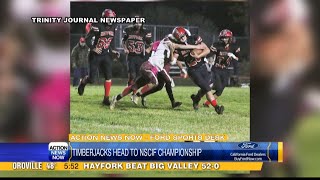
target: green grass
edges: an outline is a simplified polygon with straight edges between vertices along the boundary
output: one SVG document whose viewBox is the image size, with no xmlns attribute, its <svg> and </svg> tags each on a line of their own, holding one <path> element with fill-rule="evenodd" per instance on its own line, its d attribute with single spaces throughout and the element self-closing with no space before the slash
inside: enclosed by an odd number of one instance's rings
<svg viewBox="0 0 320 180">
<path fill-rule="evenodd" d="M 137 106 L 132 103 L 129 96 L 121 100 L 113 111 L 109 110 L 110 107 L 102 106 L 101 102 L 103 97 L 103 86 L 87 86 L 83 96 L 79 96 L 76 90 L 72 89 L 71 94 L 71 133 L 159 133 L 157 134 L 166 133 L 198 133 L 227 134 L 230 141 L 247 141 L 250 137 L 250 98 L 249 89 L 239 88 L 226 88 L 222 96 L 217 102 L 225 106 L 225 111 L 223 115 L 217 115 L 213 108 L 201 108 L 197 111 L 193 110 L 190 95 L 197 92 L 198 88 L 194 86 L 178 86 L 173 89 L 176 100 L 183 102 L 182 106 L 176 109 L 172 109 L 170 102 L 165 90 L 163 90 L 147 97 L 148 108 L 144 108 L 141 104 Z M 225 172 L 210 172 L 206 171 L 202 172 L 189 171 L 169 172 L 154 171 L 146 172 L 129 171 L 127 172 L 119 172 L 125 176 L 135 177 L 139 176 L 148 177 L 213 177 L 226 176 Z M 123 90 L 124 86 L 112 86 L 111 95 L 115 95 L 119 93 Z M 84 173 L 83 176 L 93 176 L 100 175 L 101 177 L 102 172 L 91 172 L 89 173 Z"/>
<path fill-rule="evenodd" d="M 298 167 L 298 172 L 297 172 L 300 177 L 320 177 L 320 173 L 319 169 L 320 165 L 320 158 L 319 154 L 320 150 L 320 135 L 319 131 L 320 127 L 320 112 L 315 112 L 304 118 L 296 124 L 296 127 L 293 132 L 292 139 L 293 140 L 290 145 L 290 150 L 294 152 L 291 153 L 295 153 L 294 159 L 296 164 Z M 284 148 L 286 148 L 286 144 L 284 144 Z"/>
<path fill-rule="evenodd" d="M 72 89 L 71 94 L 71 133 L 163 133 L 198 133 L 227 134 L 229 137 L 229 141 L 242 141 L 249 140 L 250 124 L 250 102 L 249 89 L 239 88 L 226 88 L 218 103 L 225 106 L 225 111 L 223 115 L 217 115 L 213 108 L 201 108 L 197 111 L 193 111 L 190 94 L 197 92 L 198 88 L 193 86 L 174 87 L 174 95 L 176 100 L 183 102 L 182 106 L 176 109 L 172 109 L 170 102 L 165 90 L 163 90 L 147 97 L 148 108 L 145 108 L 141 105 L 136 106 L 131 101 L 129 96 L 118 102 L 116 108 L 112 111 L 106 106 L 102 106 L 101 102 L 103 97 L 103 86 L 88 86 L 85 90 L 84 96 L 78 96 L 76 90 Z M 115 95 L 123 90 L 124 86 L 113 86 L 111 95 Z"/>
</svg>

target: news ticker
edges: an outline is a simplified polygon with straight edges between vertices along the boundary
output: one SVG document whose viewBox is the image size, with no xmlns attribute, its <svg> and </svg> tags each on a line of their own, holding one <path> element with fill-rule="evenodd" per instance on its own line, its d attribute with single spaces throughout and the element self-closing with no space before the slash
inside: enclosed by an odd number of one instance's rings
<svg viewBox="0 0 320 180">
<path fill-rule="evenodd" d="M 283 162 L 283 146 L 282 142 L 52 142 L 50 143 L 20 143 L 16 144 L 4 143 L 0 143 L 0 162 L 46 162 L 50 161 L 55 162 L 87 162 L 94 161 L 111 162 L 115 161 L 130 162 L 140 161 L 153 162 L 191 161 L 194 162 L 200 161 L 215 162 Z"/>
<path fill-rule="evenodd" d="M 169 171 L 189 170 L 196 171 L 261 171 L 262 166 L 264 162 L 189 162 L 182 161 L 178 162 L 0 162 L 0 171 L 100 171 L 98 170 L 109 171 L 135 170 L 142 171 L 158 170 Z"/>
</svg>

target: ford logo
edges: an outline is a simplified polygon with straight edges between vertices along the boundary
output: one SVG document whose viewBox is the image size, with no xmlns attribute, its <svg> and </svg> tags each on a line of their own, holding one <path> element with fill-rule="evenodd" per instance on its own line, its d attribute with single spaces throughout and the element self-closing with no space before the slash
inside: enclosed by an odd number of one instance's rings
<svg viewBox="0 0 320 180">
<path fill-rule="evenodd" d="M 243 149 L 253 149 L 258 147 L 258 144 L 257 143 L 249 142 L 242 142 L 244 143 L 240 143 L 238 146 Z"/>
</svg>

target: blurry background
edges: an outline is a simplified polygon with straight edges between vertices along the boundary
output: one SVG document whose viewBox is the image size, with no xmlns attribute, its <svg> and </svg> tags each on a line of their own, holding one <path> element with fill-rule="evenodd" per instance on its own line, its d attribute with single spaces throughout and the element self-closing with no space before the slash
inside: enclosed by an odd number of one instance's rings
<svg viewBox="0 0 320 180">
<path fill-rule="evenodd" d="M 320 105 L 319 78 L 319 52 L 317 48 L 319 44 L 319 15 L 318 11 L 319 5 L 319 1 L 297 0 L 270 0 L 266 1 L 250 0 L 250 58 L 252 67 L 251 70 L 251 112 L 250 135 L 252 141 L 284 141 L 284 164 L 265 164 L 262 172 L 250 174 L 253 176 L 320 176 L 320 172 L 318 171 L 320 156 L 319 157 L 320 147 L 319 143 L 320 138 L 319 105 Z"/>
<path fill-rule="evenodd" d="M 318 11 L 314 11 L 320 7 L 318 0 L 250 0 L 250 24 L 251 98 L 251 141 L 284 141 L 285 155 L 284 164 L 266 164 L 261 172 L 251 173 L 250 176 L 320 176 L 319 166 L 320 138 L 319 104 L 320 100 L 319 85 L 319 55 L 317 49 L 319 42 Z M 60 0 L 27 0 L 23 1 L 13 0 L 2 0 L 0 4 L 0 138 L 1 142 L 21 142 L 30 141 L 34 142 L 61 141 L 66 141 L 69 128 L 70 57 L 69 25 L 46 25 L 32 24 L 30 20 L 31 16 L 69 16 L 70 1 Z M 212 6 L 212 14 L 222 15 L 221 23 L 204 21 L 210 29 L 210 36 L 206 36 L 205 42 L 210 44 L 216 34 L 222 26 L 231 24 L 223 18 L 229 18 L 228 12 L 220 11 L 218 7 Z M 84 27 L 72 27 L 72 32 L 79 35 L 84 33 Z M 236 36 L 246 36 L 248 32 L 244 30 L 237 30 Z M 191 20 L 189 25 L 200 27 L 200 23 Z M 202 12 L 200 8 L 191 10 L 181 11 L 188 14 L 192 11 Z M 175 17 L 183 23 L 187 22 L 182 15 Z M 71 173 L 63 173 L 64 176 L 75 175 Z M 239 12 L 244 8 L 234 8 Z M 144 10 L 152 15 L 151 10 Z M 230 29 L 237 28 L 232 24 Z M 183 9 L 184 3 L 178 7 Z M 19 172 L 14 175 L 19 176 Z M 189 24 L 180 24 L 186 26 Z"/>
<path fill-rule="evenodd" d="M 0 25 L 0 140 L 6 142 L 37 142 L 60 141 L 67 140 L 67 136 L 69 131 L 69 71 L 70 67 L 69 42 L 69 33 L 70 29 L 68 24 L 32 24 L 30 18 L 37 16 L 43 17 L 50 16 L 69 16 L 69 1 L 63 1 L 45 0 L 11 1 L 4 1 L 0 3 L 1 10 Z"/>
</svg>

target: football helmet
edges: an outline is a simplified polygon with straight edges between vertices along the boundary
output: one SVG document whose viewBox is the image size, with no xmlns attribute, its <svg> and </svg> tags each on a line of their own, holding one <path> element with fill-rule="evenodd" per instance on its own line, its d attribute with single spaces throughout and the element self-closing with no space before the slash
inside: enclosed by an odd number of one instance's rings
<svg viewBox="0 0 320 180">
<path fill-rule="evenodd" d="M 172 35 L 177 41 L 182 42 L 186 42 L 188 33 L 187 32 L 185 29 L 186 28 L 181 27 L 177 27 L 172 31 Z"/>
<path fill-rule="evenodd" d="M 232 31 L 228 30 L 229 29 L 226 29 L 222 30 L 219 34 L 219 39 L 225 43 L 226 44 L 228 44 L 232 42 L 233 35 Z"/>
<path fill-rule="evenodd" d="M 112 18 L 116 17 L 116 14 L 113 10 L 109 9 L 105 9 L 102 13 L 102 17 L 105 18 Z M 112 23 L 110 22 L 106 24 L 110 25 L 108 26 L 112 26 Z"/>
<path fill-rule="evenodd" d="M 109 9 L 105 9 L 102 13 L 102 17 L 107 18 L 112 17 L 116 17 L 116 14 L 113 10 Z"/>
</svg>

